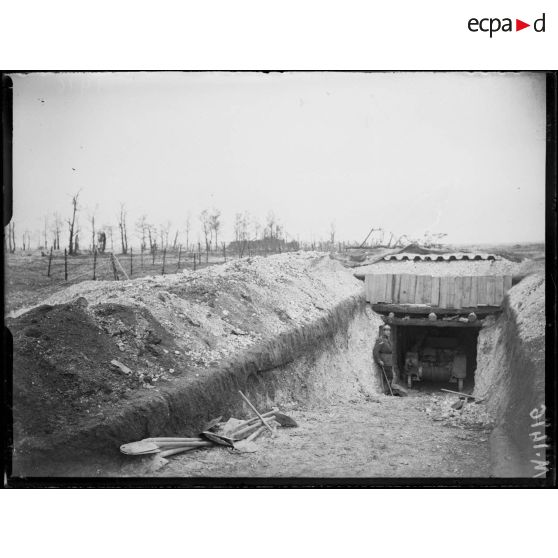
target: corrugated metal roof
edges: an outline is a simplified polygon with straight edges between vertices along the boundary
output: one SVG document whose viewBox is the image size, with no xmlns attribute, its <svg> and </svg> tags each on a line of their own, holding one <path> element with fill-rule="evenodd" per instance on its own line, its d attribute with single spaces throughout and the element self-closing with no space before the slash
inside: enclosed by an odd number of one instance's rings
<svg viewBox="0 0 558 558">
<path fill-rule="evenodd" d="M 388 261 L 460 261 L 464 260 L 471 261 L 479 261 L 496 260 L 497 258 L 494 254 L 472 253 L 461 253 L 439 254 L 422 254 L 401 253 L 397 254 L 393 254 L 384 256 L 383 260 Z"/>
</svg>

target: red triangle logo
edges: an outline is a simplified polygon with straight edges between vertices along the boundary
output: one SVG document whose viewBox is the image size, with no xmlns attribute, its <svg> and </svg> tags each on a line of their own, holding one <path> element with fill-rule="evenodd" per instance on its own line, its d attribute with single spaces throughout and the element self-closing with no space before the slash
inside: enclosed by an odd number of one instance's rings
<svg viewBox="0 0 558 558">
<path fill-rule="evenodd" d="M 526 28 L 530 26 L 531 25 L 522 21 L 523 20 L 516 19 L 516 31 L 519 31 Z"/>
</svg>

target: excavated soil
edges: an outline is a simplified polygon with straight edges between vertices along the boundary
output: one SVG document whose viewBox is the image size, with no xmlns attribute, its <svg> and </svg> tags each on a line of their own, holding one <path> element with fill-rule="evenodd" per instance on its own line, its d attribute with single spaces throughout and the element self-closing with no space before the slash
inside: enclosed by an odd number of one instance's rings
<svg viewBox="0 0 558 558">
<path fill-rule="evenodd" d="M 120 443 L 148 436 L 195 434 L 204 422 L 223 411 L 245 415 L 248 411 L 239 401 L 237 389 L 245 389 L 257 403 L 323 400 L 377 392 L 378 380 L 371 373 L 370 342 L 380 322 L 363 303 L 362 284 L 326 254 L 304 253 L 245 259 L 210 268 L 171 276 L 143 278 L 127 282 L 84 282 L 52 296 L 43 304 L 6 320 L 14 338 L 13 370 L 14 472 L 51 474 L 48 467 L 54 453 L 62 462 L 72 457 L 106 454 L 116 457 Z M 113 358 L 132 370 L 128 375 L 110 365 Z M 354 319 L 361 323 L 351 342 L 347 333 Z"/>
<path fill-rule="evenodd" d="M 487 400 L 487 406 L 496 426 L 491 437 L 491 456 L 493 469 L 498 476 L 533 476 L 539 472 L 534 469 L 533 460 L 545 462 L 544 448 L 536 448 L 533 440 L 534 432 L 545 433 L 543 428 L 532 426 L 539 421 L 532 419 L 531 413 L 542 408 L 545 403 L 545 280 L 541 272 L 527 277 L 509 291 L 506 297 L 502 314 L 481 330 L 479 337 L 475 393 Z"/>
<path fill-rule="evenodd" d="M 121 282 L 84 282 L 49 297 L 42 305 L 19 311 L 6 321 L 14 337 L 13 366 L 14 475 L 107 475 L 329 477 L 468 477 L 507 476 L 498 465 L 512 446 L 529 462 L 528 412 L 544 399 L 544 277 L 531 274 L 510 290 L 502 315 L 480 332 L 475 394 L 485 397 L 486 405 L 466 404 L 462 410 L 452 409 L 456 397 L 414 389 L 406 399 L 380 396 L 380 380 L 370 353 L 381 321 L 364 302 L 361 282 L 326 254 L 301 253 L 244 259 L 197 271 Z M 256 454 L 236 454 L 219 447 L 174 457 L 157 472 L 118 453 L 119 444 L 152 436 L 186 436 L 199 433 L 206 421 L 217 416 L 247 418 L 252 413 L 237 395 L 241 388 L 261 410 L 277 405 L 298 420 L 300 428 L 280 430 L 276 439 L 263 439 Z M 505 446 L 487 441 L 493 427 Z M 127 375 L 110 364 L 116 359 L 131 370 Z M 492 469 L 487 458 L 491 449 Z"/>
</svg>

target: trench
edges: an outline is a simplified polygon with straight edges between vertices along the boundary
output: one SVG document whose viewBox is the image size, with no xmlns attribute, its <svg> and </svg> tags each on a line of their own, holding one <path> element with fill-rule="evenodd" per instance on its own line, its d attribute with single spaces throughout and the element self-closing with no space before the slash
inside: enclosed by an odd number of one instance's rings
<svg viewBox="0 0 558 558">
<path fill-rule="evenodd" d="M 485 325 L 479 335 L 477 377 L 474 394 L 485 399 L 496 424 L 490 436 L 490 454 L 492 474 L 498 477 L 519 477 L 544 478 L 547 461 L 545 422 L 545 282 L 543 274 L 529 275 L 508 292 L 504 301 L 502 313 Z"/>
<path fill-rule="evenodd" d="M 421 345 L 420 356 L 426 367 L 421 382 L 413 382 L 412 398 L 382 398 L 383 411 L 367 403 L 384 397 L 380 375 L 373 362 L 372 349 L 384 322 L 379 314 L 374 313 L 362 295 L 354 295 L 334 306 L 312 323 L 290 330 L 249 349 L 207 371 L 203 378 L 180 380 L 156 394 L 149 393 L 131 404 L 124 405 L 119 413 L 108 420 L 77 432 L 74 438 L 65 440 L 34 456 L 32 461 L 22 461 L 18 466 L 32 476 L 71 476 L 120 475 L 131 463 L 117 451 L 122 443 L 149 437 L 197 435 L 209 420 L 218 416 L 243 418 L 252 417 L 251 412 L 238 395 L 239 388 L 262 410 L 277 406 L 302 418 L 317 420 L 303 414 L 326 409 L 338 409 L 337 422 L 329 425 L 330 430 L 339 430 L 344 417 L 356 410 L 359 418 L 344 423 L 342 435 L 351 447 L 367 443 L 372 447 L 394 424 L 410 438 L 409 447 L 425 442 L 431 424 L 423 418 L 420 396 L 445 388 L 457 390 L 456 376 L 446 364 L 458 354 L 464 357 L 461 389 L 485 399 L 497 425 L 490 437 L 491 475 L 496 476 L 528 476 L 533 450 L 529 429 L 532 422 L 529 412 L 544 399 L 544 338 L 537 337 L 526 344 L 517 325 L 520 318 L 507 295 L 501 315 L 488 320 L 483 327 L 423 327 L 399 325 L 394 330 L 396 358 L 401 364 Z M 434 438 L 444 438 L 454 461 L 470 459 L 462 474 L 474 476 L 480 469 L 472 458 L 458 453 L 459 442 L 454 432 L 443 431 L 438 426 Z M 420 469 L 394 468 L 390 462 L 389 474 L 429 476 L 431 463 L 439 455 L 424 453 Z M 365 462 L 377 458 L 381 451 L 358 457 Z M 347 477 L 358 471 L 350 465 L 341 469 Z M 335 471 L 329 467 L 323 474 L 335 476 Z M 371 476 L 366 462 L 362 474 Z"/>
<path fill-rule="evenodd" d="M 155 394 L 149 393 L 132 403 L 124 404 L 117 414 L 104 421 L 79 430 L 70 438 L 49 444 L 48 450 L 39 449 L 28 459 L 21 457 L 16 462 L 16 470 L 32 476 L 94 476 L 100 469 L 112 471 L 128 464 L 129 459 L 121 455 L 118 448 L 123 443 L 148 437 L 197 435 L 208 421 L 218 416 L 243 418 L 252 417 L 251 411 L 237 394 L 241 389 L 259 409 L 268 409 L 274 405 L 283 409 L 308 408 L 365 399 L 380 393 L 380 379 L 373 371 L 371 348 L 381 319 L 371 311 L 363 296 L 355 294 L 330 309 L 320 318 L 306 325 L 290 330 L 249 349 L 205 372 L 204 377 L 179 380 Z"/>
</svg>

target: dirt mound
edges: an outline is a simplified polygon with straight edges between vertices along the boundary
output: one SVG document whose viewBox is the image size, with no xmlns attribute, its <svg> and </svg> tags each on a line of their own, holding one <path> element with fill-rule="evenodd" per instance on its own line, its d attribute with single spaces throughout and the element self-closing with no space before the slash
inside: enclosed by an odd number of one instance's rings
<svg viewBox="0 0 558 558">
<path fill-rule="evenodd" d="M 527 277 L 509 291 L 505 299 L 503 314 L 482 330 L 479 335 L 477 366 L 475 377 L 475 394 L 487 399 L 487 406 L 494 419 L 496 426 L 491 437 L 494 469 L 498 476 L 532 476 L 534 472 L 531 459 L 543 460 L 540 450 L 537 456 L 530 435 L 533 431 L 531 413 L 545 403 L 545 280 L 543 274 L 538 273 Z"/>
<path fill-rule="evenodd" d="M 244 259 L 194 272 L 122 282 L 84 282 L 52 296 L 42 304 L 7 321 L 14 338 L 14 437 L 16 457 L 87 443 L 91 449 L 98 449 L 111 439 L 116 447 L 124 434 L 153 435 L 172 424 L 171 415 L 195 416 L 200 423 L 224 402 L 237 383 L 251 376 L 256 383 L 262 380 L 256 374 L 280 367 L 301 357 L 305 351 L 334 338 L 339 329 L 346 329 L 351 316 L 361 304 L 362 284 L 328 256 L 316 252 Z M 110 364 L 116 359 L 133 372 L 126 375 Z M 185 398 L 175 393 L 187 387 L 191 395 Z M 176 435 L 184 425 L 174 421 Z M 322 387 L 318 391 L 325 393 L 333 391 Z M 308 383 L 301 375 L 298 384 Z M 359 389 L 358 382 L 349 391 Z M 81 432 L 81 441 L 73 440 Z"/>
</svg>

